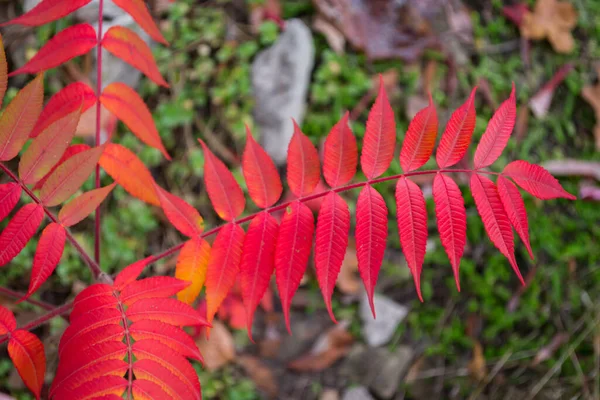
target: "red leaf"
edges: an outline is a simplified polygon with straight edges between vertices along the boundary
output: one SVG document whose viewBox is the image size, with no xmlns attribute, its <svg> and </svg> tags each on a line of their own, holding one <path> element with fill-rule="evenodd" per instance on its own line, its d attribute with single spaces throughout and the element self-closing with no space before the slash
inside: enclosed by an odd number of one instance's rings
<svg viewBox="0 0 600 400">
<path fill-rule="evenodd" d="M 75 57 L 86 54 L 97 45 L 96 31 L 91 25 L 84 23 L 71 26 L 59 32 L 44 45 L 31 60 L 30 60 L 22 67 L 10 73 L 9 77 L 19 74 L 26 73 L 34 74 L 57 67 Z"/>
<path fill-rule="evenodd" d="M 77 154 L 69 158 L 54 171 L 49 177 L 41 189 L 40 194 L 40 199 L 45 206 L 55 206 L 65 201 L 78 190 L 92 173 L 97 165 L 105 146 L 98 146 Z"/>
<path fill-rule="evenodd" d="M 532 261 L 534 258 L 529 239 L 529 231 L 527 214 L 524 202 L 518 188 L 508 179 L 500 175 L 497 180 L 498 193 L 512 225 L 525 245 Z"/>
<path fill-rule="evenodd" d="M 487 127 L 475 152 L 474 161 L 474 168 L 477 169 L 483 168 L 493 164 L 502 153 L 507 144 L 515 124 L 516 118 L 516 109 L 515 86 L 513 81 L 510 97 L 500 105 L 489 122 Z"/>
<path fill-rule="evenodd" d="M 72 398 L 77 394 L 73 392 L 88 382 L 93 381 L 104 376 L 116 376 L 122 378 L 128 370 L 129 366 L 128 363 L 122 360 L 114 359 L 110 359 L 97 364 L 94 368 L 90 368 L 86 370 L 81 370 L 69 377 L 69 380 L 58 390 L 53 393 L 53 398 L 57 399 L 68 398 Z M 102 396 L 101 398 L 95 397 L 93 398 L 105 400 L 107 396 Z M 122 400 L 122 396 L 117 398 Z"/>
<path fill-rule="evenodd" d="M 190 306 L 175 299 L 143 299 L 135 303 L 128 308 L 126 313 L 127 317 L 133 322 L 144 320 L 156 320 L 176 326 L 184 326 L 207 325 L 207 321 L 195 310 Z"/>
<path fill-rule="evenodd" d="M 239 271 L 242 254 L 242 249 L 245 233 L 243 229 L 237 224 L 230 223 L 223 226 L 218 232 L 212 247 L 211 256 L 207 267 L 206 286 L 207 319 L 210 324 L 219 307 L 233 286 Z"/>
<path fill-rule="evenodd" d="M 173 225 L 177 229 L 183 234 L 189 237 L 197 236 L 203 232 L 203 220 L 198 211 L 184 200 L 168 192 L 157 185 L 154 185 L 159 198 L 161 206 L 167 218 Z"/>
<path fill-rule="evenodd" d="M 188 357 L 198 360 L 202 360 L 201 354 L 192 338 L 182 330 L 171 325 L 163 323 L 159 321 L 142 320 L 135 323 L 129 327 L 130 334 L 135 341 L 147 339 L 154 339 L 168 346 L 182 355 Z"/>
<path fill-rule="evenodd" d="M 61 165 L 68 159 L 77 154 L 90 149 L 90 146 L 83 144 L 75 144 L 68 147 L 57 164 L 53 166 L 51 170 L 41 179 L 34 185 L 33 190 L 39 190 L 43 186 L 50 175 Z"/>
<path fill-rule="evenodd" d="M 4 47 L 2 36 L 0 34 L 0 107 L 2 106 L 3 100 L 7 89 L 8 69 Z"/>
<path fill-rule="evenodd" d="M 171 159 L 163 144 L 156 127 L 151 113 L 145 103 L 133 89 L 122 83 L 117 82 L 111 84 L 104 89 L 100 97 L 101 103 L 120 120 L 144 143 L 161 151 L 164 156 L 169 160 Z"/>
<path fill-rule="evenodd" d="M 439 173 L 434 177 L 433 190 L 433 196 L 435 204 L 435 209 L 441 241 L 448 256 L 453 269 L 456 284 L 458 291 L 460 291 L 459 268 L 466 242 L 466 212 L 462 195 L 458 185 L 451 178 Z"/>
<path fill-rule="evenodd" d="M 166 398 L 173 399 L 188 400 L 196 397 L 199 395 L 193 393 L 183 381 L 173 374 L 174 373 L 154 360 L 147 359 L 136 361 L 134 365 L 134 370 L 136 378 L 136 383 L 140 380 L 152 382 L 160 386 L 162 390 L 169 394 Z"/>
<path fill-rule="evenodd" d="M 135 399 L 144 400 L 152 400 L 166 398 L 174 398 L 172 394 L 170 394 L 166 391 L 158 384 L 148 380 L 142 379 L 136 379 L 132 385 L 132 392 Z"/>
<path fill-rule="evenodd" d="M 37 399 L 40 399 L 41 391 L 43 386 L 46 367 L 46 362 L 43 344 L 35 335 L 24 330 L 15 330 L 11 335 L 8 346 L 8 353 L 24 383 L 33 393 Z"/>
<path fill-rule="evenodd" d="M 577 198 L 564 190 L 556 178 L 554 178 L 544 167 L 521 160 L 510 162 L 504 169 L 503 174 L 513 179 L 521 188 L 537 198 L 544 200 L 559 198 L 564 198 L 572 200 Z"/>
<path fill-rule="evenodd" d="M 38 244 L 34 258 L 29 287 L 27 294 L 21 301 L 29 297 L 45 282 L 52 273 L 60 261 L 65 246 L 66 234 L 65 228 L 61 225 L 56 223 L 51 223 L 44 229 L 40 238 Z"/>
<path fill-rule="evenodd" d="M 96 103 L 96 97 L 95 93 L 87 84 L 80 82 L 76 82 L 68 85 L 52 96 L 42 111 L 30 135 L 33 139 L 51 124 L 67 115 L 79 110 L 83 113 L 90 108 Z"/>
<path fill-rule="evenodd" d="M 425 200 L 421 190 L 414 182 L 402 176 L 398 181 L 396 187 L 397 222 L 401 245 L 409 268 L 411 270 L 419 299 L 423 301 L 420 288 L 420 277 L 426 249 L 428 232 L 427 229 L 427 217 Z"/>
<path fill-rule="evenodd" d="M 274 268 L 274 257 L 278 231 L 278 226 L 276 220 L 271 215 L 266 212 L 262 212 L 255 217 L 250 223 L 243 246 L 240 273 L 241 291 L 247 315 L 247 325 L 248 335 L 252 341 L 252 325 L 254 313 L 269 284 Z"/>
<path fill-rule="evenodd" d="M 494 244 L 509 261 L 512 267 L 522 284 L 525 284 L 515 259 L 514 252 L 514 240 L 512 228 L 510 222 L 499 195 L 496 187 L 492 181 L 486 177 L 481 176 L 477 174 L 472 174 L 470 182 L 471 189 L 477 208 L 489 237 Z"/>
<path fill-rule="evenodd" d="M 19 201 L 22 190 L 20 185 L 13 182 L 4 184 L 0 184 L 0 221 L 2 221 L 5 217 L 9 215 Z"/>
<path fill-rule="evenodd" d="M 0 161 L 7 161 L 15 157 L 23 147 L 29 136 L 30 131 L 34 126 L 39 115 L 42 109 L 43 97 L 43 75 L 39 75 L 22 89 L 18 93 L 4 111 L 0 119 Z"/>
<path fill-rule="evenodd" d="M 245 148 L 242 159 L 242 164 L 243 172 L 248 188 L 249 195 L 259 208 L 266 208 L 271 206 L 280 198 L 282 191 L 282 184 L 277 170 L 272 160 L 261 146 L 254 140 L 248 127 L 246 127 L 247 133 L 247 139 Z"/>
<path fill-rule="evenodd" d="M 174 295 L 189 286 L 189 282 L 166 276 L 155 276 L 133 282 L 125 287 L 121 293 L 121 301 L 125 306 L 129 306 L 142 299 L 155 298 L 167 298 Z"/>
<path fill-rule="evenodd" d="M 207 192 L 215 210 L 220 217 L 225 220 L 231 221 L 238 217 L 243 211 L 245 207 L 245 198 L 241 188 L 228 168 L 215 156 L 201 139 L 198 139 L 203 149 L 204 155 L 204 178 Z"/>
<path fill-rule="evenodd" d="M 133 196 L 147 203 L 158 206 L 161 204 L 155 189 L 155 182 L 150 172 L 140 159 L 130 150 L 118 144 L 108 143 L 99 161 L 102 168 L 120 185 L 129 193 Z"/>
<path fill-rule="evenodd" d="M 387 228 L 388 221 L 387 216 L 388 212 L 386 204 L 382 196 L 373 188 L 367 184 L 362 190 L 358 198 L 356 208 L 356 234 L 358 267 L 360 275 L 365 287 L 373 315 L 375 318 L 375 310 L 373 301 L 374 291 L 386 247 L 388 229 Z"/>
<path fill-rule="evenodd" d="M 0 335 L 4 335 L 15 330 L 17 325 L 16 320 L 12 312 L 8 309 L 0 305 Z"/>
<path fill-rule="evenodd" d="M 289 143 L 287 159 L 287 176 L 288 182 L 291 192 L 298 197 L 302 197 L 311 194 L 319 182 L 320 178 L 320 165 L 318 152 L 310 140 L 300 129 L 296 122 L 293 120 L 294 129 L 294 133 Z"/>
<path fill-rule="evenodd" d="M 299 286 L 306 269 L 312 246 L 312 241 L 314 230 L 314 218 L 311 210 L 303 203 L 297 201 L 288 206 L 284 214 L 279 229 L 275 254 L 275 266 L 276 280 L 288 331 L 291 335 L 289 315 L 292 299 Z"/>
<path fill-rule="evenodd" d="M 22 181 L 26 184 L 32 184 L 37 182 L 45 176 L 62 156 L 66 150 L 74 135 L 80 118 L 80 111 L 75 111 L 49 125 L 31 144 L 21 157 L 18 169 L 19 175 Z"/>
<path fill-rule="evenodd" d="M 418 112 L 410 123 L 405 137 L 400 155 L 400 163 L 404 172 L 415 170 L 423 166 L 430 158 L 434 148 L 438 129 L 438 122 L 437 113 L 430 94 L 429 95 L 429 105 Z"/>
<path fill-rule="evenodd" d="M 321 206 L 318 217 L 316 232 L 314 261 L 319 284 L 327 309 L 332 320 L 336 322 L 331 305 L 331 299 L 340 270 L 347 250 L 350 225 L 350 212 L 348 206 L 338 193 L 330 192 L 325 198 Z"/>
<path fill-rule="evenodd" d="M 120 376 L 114 376 L 108 375 L 106 376 L 102 376 L 91 381 L 85 383 L 76 389 L 67 394 L 67 398 L 76 398 L 82 400 L 95 400 L 100 399 L 104 400 L 104 396 L 116 396 L 121 398 L 128 385 L 128 381 Z"/>
<path fill-rule="evenodd" d="M 5 265 L 21 252 L 38 229 L 44 215 L 43 207 L 33 202 L 22 207 L 14 216 L 0 235 L 0 267 Z"/>
<path fill-rule="evenodd" d="M 131 283 L 135 281 L 139 276 L 142 272 L 144 268 L 148 265 L 153 256 L 149 256 L 144 259 L 136 261 L 123 269 L 116 277 L 114 281 L 114 286 L 117 290 L 121 290 Z"/>
<path fill-rule="evenodd" d="M 452 166 L 461 160 L 465 155 L 470 144 L 476 121 L 476 113 L 474 105 L 475 95 L 477 88 L 475 86 L 466 102 L 456 110 L 452 114 L 447 124 L 439 144 L 436 156 L 436 160 L 439 167 L 443 169 Z"/>
<path fill-rule="evenodd" d="M 143 73 L 154 82 L 160 86 L 169 87 L 166 81 L 162 77 L 154 59 L 151 50 L 145 42 L 133 31 L 127 28 L 119 26 L 112 26 L 105 34 L 102 40 L 102 46 L 112 54 L 130 64 Z"/>
<path fill-rule="evenodd" d="M 323 169 L 323 174 L 327 183 L 332 187 L 337 187 L 347 183 L 355 176 L 358 158 L 358 153 L 356 139 L 348 124 L 349 114 L 347 111 L 342 118 L 332 129 L 326 139 L 324 146 Z"/>
<path fill-rule="evenodd" d="M 75 323 L 81 316 L 91 311 L 106 307 L 116 307 L 117 301 L 113 294 L 113 287 L 107 284 L 94 284 L 87 287 L 76 296 L 73 309 L 69 316 L 71 324 Z"/>
<path fill-rule="evenodd" d="M 91 330 L 86 331 L 86 333 L 75 338 L 60 346 L 59 357 L 66 359 L 82 349 L 91 346 L 95 346 L 102 343 L 113 342 L 122 342 L 125 335 L 125 329 L 117 323 L 111 323 L 111 324 L 99 326 Z M 75 383 L 72 379 L 69 383 Z M 94 377 L 87 379 L 88 380 L 93 379 Z"/>
<path fill-rule="evenodd" d="M 17 24 L 27 26 L 40 26 L 67 16 L 76 10 L 88 4 L 91 0 L 43 0 L 28 12 L 7 22 L 0 24 L 0 26 L 14 25 Z"/>
<path fill-rule="evenodd" d="M 147 8 L 146 3 L 142 0 L 113 0 L 113 3 L 121 8 L 132 16 L 132 17 L 152 39 L 165 45 L 168 45 L 168 43 L 161 33 Z"/>
<path fill-rule="evenodd" d="M 385 172 L 389 167 L 393 158 L 394 154 L 396 139 L 396 127 L 394 118 L 394 114 L 386 94 L 382 76 L 380 75 L 380 82 L 378 95 L 374 104 L 369 114 L 366 126 L 361 157 L 361 166 L 368 179 L 372 179 L 376 178 Z"/>
<path fill-rule="evenodd" d="M 116 309 L 117 303 L 115 300 L 110 307 L 105 307 L 80 315 L 77 319 L 72 321 L 65 331 L 61 339 L 59 346 L 59 353 L 62 353 L 69 346 L 79 338 L 98 328 L 105 326 L 119 324 L 122 320 L 122 315 L 120 311 Z M 88 345 L 98 345 L 98 343 L 103 337 L 98 336 Z M 79 365 L 80 361 L 76 361 Z"/>
<path fill-rule="evenodd" d="M 68 203 L 61 209 L 58 215 L 59 220 L 63 226 L 68 227 L 75 225 L 84 219 L 97 209 L 111 191 L 115 187 L 116 183 L 112 184 L 102 188 L 92 190 L 84 193 Z"/>
<path fill-rule="evenodd" d="M 177 259 L 176 271 L 175 275 L 177 278 L 190 283 L 188 287 L 178 293 L 178 299 L 184 303 L 191 304 L 198 296 L 203 286 L 206 279 L 207 268 L 210 256 L 211 247 L 203 238 L 196 237 L 185 243 Z"/>
</svg>

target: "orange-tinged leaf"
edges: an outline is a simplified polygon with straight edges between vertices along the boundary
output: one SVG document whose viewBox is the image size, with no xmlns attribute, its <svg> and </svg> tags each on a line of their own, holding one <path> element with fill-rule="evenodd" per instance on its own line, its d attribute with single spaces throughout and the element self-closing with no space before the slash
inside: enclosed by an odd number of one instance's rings
<svg viewBox="0 0 600 400">
<path fill-rule="evenodd" d="M 11 181 L 10 183 L 2 184 L 0 186 L 0 223 L 10 213 L 19 201 L 22 190 L 20 185 Z"/>
<path fill-rule="evenodd" d="M 430 92 L 429 94 L 429 105 L 418 112 L 410 123 L 405 137 L 400 155 L 400 163 L 404 172 L 415 170 L 423 166 L 429 159 L 434 149 L 438 128 L 438 120 L 436 111 Z"/>
<path fill-rule="evenodd" d="M 2 36 L 0 34 L 0 107 L 2 106 L 3 100 L 7 89 L 8 69 L 4 47 Z"/>
<path fill-rule="evenodd" d="M 198 139 L 201 145 L 205 156 L 204 171 L 204 178 L 207 192 L 215 210 L 220 217 L 225 220 L 231 221 L 238 217 L 243 211 L 245 207 L 245 198 L 242 190 L 232 174 L 222 161 L 215 156 L 201 139 Z"/>
<path fill-rule="evenodd" d="M 29 297 L 45 282 L 55 269 L 59 262 L 62 256 L 65 244 L 66 236 L 66 230 L 62 225 L 55 223 L 50 223 L 43 231 L 39 240 L 34 257 L 29 287 L 26 296 L 21 301 Z"/>
<path fill-rule="evenodd" d="M 20 91 L 7 107 L 0 118 L 0 161 L 7 161 L 15 157 L 19 152 L 27 140 L 31 130 L 34 126 L 38 117 L 41 113 L 43 101 L 43 75 L 40 74 Z"/>
<path fill-rule="evenodd" d="M 64 17 L 89 3 L 92 0 L 43 0 L 33 8 L 26 13 L 5 23 L 0 24 L 0 26 L 14 25 L 35 26 L 40 26 Z"/>
<path fill-rule="evenodd" d="M 246 146 L 242 158 L 242 164 L 243 174 L 247 184 L 249 195 L 259 208 L 266 208 L 275 204 L 281 195 L 282 191 L 282 184 L 277 170 L 272 160 L 265 151 L 253 138 L 249 128 L 246 126 L 247 135 Z"/>
<path fill-rule="evenodd" d="M 126 306 L 129 306 L 140 300 L 150 298 L 166 298 L 171 297 L 190 285 L 189 282 L 167 276 L 155 276 L 135 281 L 128 285 L 122 290 L 120 298 L 122 303 Z"/>
<path fill-rule="evenodd" d="M 80 117 L 80 112 L 78 110 L 56 121 L 43 130 L 31 144 L 21 157 L 18 169 L 19 175 L 22 181 L 26 184 L 34 184 L 44 177 L 60 159 L 68 147 L 75 133 Z"/>
<path fill-rule="evenodd" d="M 175 299 L 168 298 L 166 299 L 145 299 L 138 301 L 129 307 L 126 312 L 127 317 L 133 322 L 144 320 L 155 320 L 175 326 L 194 326 L 198 325 L 203 326 L 208 325 L 206 320 L 195 310 L 189 305 Z"/>
<path fill-rule="evenodd" d="M 52 96 L 42 111 L 30 135 L 33 139 L 51 124 L 60 119 L 78 110 L 82 113 L 86 111 L 96 103 L 96 96 L 94 91 L 86 84 L 82 82 L 75 82 L 68 85 Z"/>
<path fill-rule="evenodd" d="M 46 181 L 40 192 L 40 199 L 45 206 L 56 206 L 66 200 L 78 190 L 92 173 L 99 160 L 105 146 L 98 146 L 77 154 L 68 159 L 53 172 Z"/>
<path fill-rule="evenodd" d="M 22 207 L 14 216 L 0 235 L 0 267 L 5 265 L 19 254 L 33 236 L 39 227 L 44 215 L 43 206 L 33 203 L 29 203 Z"/>
<path fill-rule="evenodd" d="M 325 141 L 323 163 L 323 174 L 327 183 L 332 187 L 336 187 L 347 183 L 355 176 L 358 159 L 358 152 L 356 139 L 348 124 L 349 114 L 347 111 L 343 117 L 331 130 Z"/>
<path fill-rule="evenodd" d="M 141 260 L 139 260 L 129 265 L 122 270 L 116 277 L 114 281 L 114 286 L 117 290 L 121 290 L 131 283 L 135 281 L 139 276 L 142 272 L 144 268 L 148 265 L 153 257 L 149 256 Z"/>
<path fill-rule="evenodd" d="M 497 186 L 500 197 L 512 225 L 523 242 L 532 260 L 534 259 L 533 254 L 529 240 L 529 230 L 527 214 L 524 202 L 518 188 L 508 179 L 500 175 L 497 179 Z"/>
<path fill-rule="evenodd" d="M 168 88 L 169 86 L 166 81 L 162 77 L 154 59 L 151 50 L 145 42 L 133 31 L 127 28 L 119 26 L 112 26 L 105 34 L 102 40 L 102 46 L 108 51 L 117 57 L 123 60 L 142 72 L 155 83 Z"/>
<path fill-rule="evenodd" d="M 172 393 L 171 395 L 168 390 L 166 392 L 160 385 L 149 380 L 143 379 L 136 379 L 133 383 L 132 387 L 132 391 L 133 395 L 136 400 L 152 400 L 165 398 L 165 399 L 174 397 Z"/>
<path fill-rule="evenodd" d="M 147 168 L 139 158 L 130 150 L 118 144 L 108 143 L 99 161 L 101 166 L 114 180 L 133 196 L 152 205 L 160 206 L 160 201 L 156 192 L 154 179 Z"/>
<path fill-rule="evenodd" d="M 83 384 L 69 393 L 68 392 L 66 398 L 76 398 L 79 400 L 103 400 L 107 396 L 116 396 L 121 398 L 128 385 L 128 381 L 121 376 L 105 375 Z"/>
<path fill-rule="evenodd" d="M 164 147 L 156 127 L 151 113 L 145 103 L 133 89 L 122 83 L 117 82 L 111 84 L 104 89 L 100 97 L 101 103 L 120 120 L 143 142 L 150 146 L 160 150 L 169 161 L 171 158 Z"/>
<path fill-rule="evenodd" d="M 287 177 L 289 186 L 292 193 L 298 197 L 302 197 L 312 193 L 319 182 L 320 178 L 320 165 L 318 152 L 310 140 L 300 129 L 296 122 L 293 120 L 294 132 L 289 144 L 287 158 Z"/>
<path fill-rule="evenodd" d="M 152 39 L 165 45 L 168 45 L 168 43 L 160 31 L 153 19 L 144 0 L 113 0 L 113 3 L 121 8 L 129 14 Z"/>
<path fill-rule="evenodd" d="M 50 175 L 61 165 L 68 159 L 77 154 L 90 149 L 90 146 L 83 144 L 76 144 L 68 147 L 64 153 L 61 158 L 51 169 L 48 173 L 33 186 L 33 190 L 39 190 L 43 186 Z"/>
<path fill-rule="evenodd" d="M 43 386 L 46 367 L 46 362 L 43 344 L 35 335 L 24 330 L 15 330 L 11 335 L 8 346 L 8 353 L 24 383 L 33 393 L 37 399 L 40 399 L 41 391 Z"/>
<path fill-rule="evenodd" d="M 202 360 L 202 356 L 193 339 L 181 329 L 158 321 L 142 320 L 133 324 L 128 328 L 134 340 L 153 339 L 158 341 L 168 346 L 182 355 L 188 357 L 198 360 Z"/>
<path fill-rule="evenodd" d="M 158 195 L 160 202 L 162 208 L 169 221 L 183 234 L 189 237 L 197 236 L 203 232 L 203 220 L 198 211 L 184 200 L 155 185 L 156 192 Z"/>
<path fill-rule="evenodd" d="M 159 386 L 168 396 L 164 399 L 187 400 L 197 398 L 201 395 L 190 390 L 188 386 L 171 371 L 156 361 L 149 359 L 144 359 L 135 362 L 134 367 L 134 371 L 136 379 L 133 383 L 141 381 L 151 382 Z M 143 386 L 147 391 L 148 385 Z"/>
<path fill-rule="evenodd" d="M 8 309 L 0 305 L 0 335 L 4 335 L 15 330 L 17 325 L 15 317 L 13 313 Z"/>
<path fill-rule="evenodd" d="M 86 54 L 97 45 L 96 31 L 91 25 L 84 23 L 71 26 L 59 32 L 52 38 L 37 52 L 35 56 L 22 67 L 10 73 L 9 76 L 25 73 L 33 74 L 57 67 L 75 57 Z"/>
<path fill-rule="evenodd" d="M 369 114 L 366 126 L 360 162 L 364 173 L 368 179 L 372 179 L 376 178 L 385 172 L 389 167 L 394 155 L 396 139 L 396 128 L 393 111 L 389 102 L 385 89 L 382 76 L 380 74 L 379 91 L 376 100 Z"/>
<path fill-rule="evenodd" d="M 186 242 L 183 247 L 177 259 L 175 277 L 181 280 L 191 282 L 190 286 L 181 291 L 177 295 L 178 299 L 184 303 L 191 304 L 198 296 L 205 282 L 208 263 L 210 255 L 210 245 L 203 239 L 196 237 Z"/>
<path fill-rule="evenodd" d="M 58 219 L 63 226 L 68 227 L 72 226 L 80 222 L 97 209 L 111 191 L 115 187 L 116 183 L 114 183 L 105 187 L 92 190 L 84 193 L 63 206 L 58 215 Z"/>
</svg>

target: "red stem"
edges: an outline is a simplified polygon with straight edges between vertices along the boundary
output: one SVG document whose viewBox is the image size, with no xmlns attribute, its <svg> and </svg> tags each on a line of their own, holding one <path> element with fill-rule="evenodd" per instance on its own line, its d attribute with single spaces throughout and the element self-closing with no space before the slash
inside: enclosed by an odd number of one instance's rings
<svg viewBox="0 0 600 400">
<path fill-rule="evenodd" d="M 99 101 L 102 89 L 102 48 L 101 43 L 103 36 L 103 0 L 99 0 L 98 24 L 97 37 L 97 88 L 96 92 L 97 96 L 96 109 L 96 122 L 95 143 L 98 147 L 101 143 L 101 102 Z M 95 222 L 94 251 L 95 263 L 100 264 L 101 227 L 101 220 L 100 207 L 99 205 L 95 211 Z M 95 187 L 100 189 L 100 165 L 97 163 L 95 174 Z"/>
<path fill-rule="evenodd" d="M 25 330 L 29 331 L 45 323 L 50 320 L 56 316 L 63 315 L 69 312 L 73 306 L 73 302 L 70 302 L 62 306 L 58 307 L 38 318 L 17 329 Z M 8 335 L 3 335 L 5 336 L 0 336 L 0 344 L 1 344 L 7 341 L 9 337 Z"/>
<path fill-rule="evenodd" d="M 42 308 L 49 311 L 54 310 L 55 306 L 47 303 L 30 298 L 23 300 L 23 301 L 28 303 Z M 14 291 L 8 288 L 0 287 L 0 294 L 17 299 L 21 299 L 26 295 L 20 292 Z"/>
</svg>

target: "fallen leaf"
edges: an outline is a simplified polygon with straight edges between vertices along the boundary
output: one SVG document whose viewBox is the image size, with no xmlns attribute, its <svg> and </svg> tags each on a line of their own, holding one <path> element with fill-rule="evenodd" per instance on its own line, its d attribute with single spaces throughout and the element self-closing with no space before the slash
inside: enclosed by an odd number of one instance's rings
<svg viewBox="0 0 600 400">
<path fill-rule="evenodd" d="M 520 143 L 524 138 L 527 131 L 530 113 L 529 108 L 525 105 L 521 105 L 518 110 L 517 117 L 514 130 L 514 136 L 517 143 Z"/>
<path fill-rule="evenodd" d="M 595 85 L 591 86 L 587 86 L 582 89 L 582 96 L 590 105 L 593 109 L 595 113 L 596 119 L 596 124 L 594 128 L 594 132 L 595 140 L 596 150 L 600 151 L 600 82 Z M 597 75 L 600 77 L 600 68 L 599 66 Z"/>
<path fill-rule="evenodd" d="M 529 7 L 524 3 L 516 3 L 518 4 L 504 6 L 502 10 L 503 14 L 516 25 L 519 26 L 521 25 L 525 14 L 530 12 Z"/>
<path fill-rule="evenodd" d="M 318 15 L 313 23 L 313 29 L 318 32 L 324 35 L 327 42 L 332 49 L 338 54 L 343 54 L 346 40 L 342 32 L 332 24 L 324 18 Z"/>
<path fill-rule="evenodd" d="M 554 336 L 549 344 L 541 348 L 537 353 L 531 365 L 536 366 L 545 361 L 551 358 L 555 353 L 562 345 L 568 341 L 569 335 L 565 333 L 559 333 Z"/>
<path fill-rule="evenodd" d="M 213 320 L 209 338 L 203 335 L 196 341 L 196 343 L 204 359 L 204 368 L 210 371 L 214 371 L 219 369 L 226 365 L 234 359 L 236 355 L 234 340 L 231 334 L 224 324 L 217 320 Z"/>
<path fill-rule="evenodd" d="M 542 118 L 546 116 L 553 98 L 554 92 L 556 88 L 565 78 L 572 69 L 574 67 L 570 64 L 564 64 L 554 75 L 529 101 L 529 105 L 532 111 L 537 118 Z"/>
<path fill-rule="evenodd" d="M 276 397 L 278 393 L 278 387 L 273 372 L 256 357 L 248 355 L 238 356 L 236 361 L 245 371 L 259 389 L 263 391 L 272 398 Z"/>
<path fill-rule="evenodd" d="M 291 362 L 287 366 L 289 369 L 301 372 L 311 371 L 316 372 L 321 371 L 333 365 L 336 361 L 344 356 L 349 352 L 354 339 L 352 335 L 347 330 L 349 323 L 348 321 L 342 321 L 319 336 L 309 353 Z"/>
<path fill-rule="evenodd" d="M 487 375 L 486 361 L 484 357 L 482 345 L 478 340 L 474 342 L 473 354 L 472 358 L 468 365 L 468 370 L 471 377 L 478 381 L 482 381 Z"/>
<path fill-rule="evenodd" d="M 579 197 L 585 200 L 600 201 L 600 186 L 593 185 L 589 184 L 581 184 L 580 187 L 579 193 Z"/>
<path fill-rule="evenodd" d="M 560 53 L 570 53 L 574 47 L 574 39 L 570 31 L 577 25 L 577 13 L 574 7 L 570 2 L 554 0 L 537 0 L 535 7 L 533 12 L 524 12 L 520 26 L 521 35 L 529 39 L 540 40 L 547 38 L 554 50 Z"/>
<path fill-rule="evenodd" d="M 352 238 L 349 242 L 336 284 L 337 288 L 343 293 L 349 295 L 356 295 L 361 290 L 362 284 L 358 274 L 358 263 L 355 244 Z"/>
<path fill-rule="evenodd" d="M 255 2 L 251 2 L 250 23 L 252 32 L 256 34 L 259 33 L 260 25 L 264 22 L 269 20 L 275 22 L 283 30 L 285 23 L 282 17 L 282 8 L 279 0 L 267 0 L 259 3 Z"/>
<path fill-rule="evenodd" d="M 446 1 L 444 3 L 446 7 L 446 13 L 449 25 L 453 33 L 459 37 L 464 43 L 473 43 L 473 30 L 471 18 L 467 9 L 463 4 L 457 1 Z"/>
</svg>

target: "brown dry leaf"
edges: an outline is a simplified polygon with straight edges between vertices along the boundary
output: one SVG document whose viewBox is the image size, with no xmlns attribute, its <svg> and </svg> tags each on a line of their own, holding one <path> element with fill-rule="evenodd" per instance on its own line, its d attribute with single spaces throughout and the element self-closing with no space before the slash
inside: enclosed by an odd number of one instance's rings
<svg viewBox="0 0 600 400">
<path fill-rule="evenodd" d="M 318 15 L 313 24 L 314 30 L 324 35 L 326 40 L 330 47 L 338 54 L 343 54 L 346 40 L 342 32 L 338 29 L 332 24 L 324 18 Z"/>
<path fill-rule="evenodd" d="M 358 294 L 362 286 L 361 280 L 358 275 L 358 263 L 356 251 L 356 245 L 352 239 L 350 239 L 340 271 L 336 284 L 337 288 L 344 294 L 353 295 Z"/>
<path fill-rule="evenodd" d="M 470 376 L 478 381 L 482 381 L 486 377 L 487 373 L 486 361 L 484 357 L 482 345 L 479 341 L 475 341 L 473 351 L 473 356 L 471 360 L 468 365 L 468 369 Z"/>
<path fill-rule="evenodd" d="M 582 96 L 590 105 L 593 109 L 595 113 L 596 117 L 596 124 L 594 128 L 594 134 L 595 138 L 596 150 L 600 151 L 600 83 L 593 86 L 587 86 L 582 89 Z M 598 77 L 600 77 L 600 66 L 598 69 Z"/>
<path fill-rule="evenodd" d="M 570 31 L 577 25 L 577 13 L 574 7 L 570 2 L 554 0 L 538 0 L 532 13 L 527 11 L 523 16 L 522 22 L 520 26 L 521 35 L 526 38 L 530 39 L 539 40 L 547 38 L 554 50 L 560 53 L 570 53 L 574 47 L 574 39 Z"/>
<path fill-rule="evenodd" d="M 204 366 L 207 370 L 212 371 L 216 370 L 224 366 L 234 359 L 236 355 L 234 340 L 231 334 L 224 324 L 217 320 L 213 320 L 209 338 L 207 339 L 204 335 L 196 342 L 201 353 L 204 359 Z"/>
<path fill-rule="evenodd" d="M 565 333 L 559 333 L 554 336 L 549 344 L 541 348 L 537 353 L 531 365 L 536 366 L 542 362 L 550 359 L 553 355 L 562 345 L 568 341 L 569 335 Z"/>
<path fill-rule="evenodd" d="M 321 371 L 331 366 L 339 359 L 348 353 L 354 340 L 353 336 L 346 330 L 349 325 L 349 321 L 341 321 L 341 322 L 323 333 L 316 341 L 309 353 L 289 363 L 288 368 L 293 370 L 302 372 L 309 371 Z"/>
<path fill-rule="evenodd" d="M 266 393 L 269 397 L 274 398 L 278 395 L 278 387 L 273 372 L 256 357 L 248 355 L 238 356 L 236 361 L 246 372 L 258 388 Z"/>
</svg>

